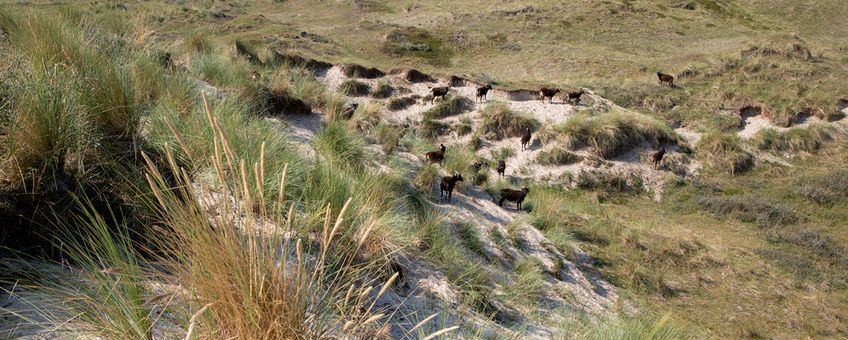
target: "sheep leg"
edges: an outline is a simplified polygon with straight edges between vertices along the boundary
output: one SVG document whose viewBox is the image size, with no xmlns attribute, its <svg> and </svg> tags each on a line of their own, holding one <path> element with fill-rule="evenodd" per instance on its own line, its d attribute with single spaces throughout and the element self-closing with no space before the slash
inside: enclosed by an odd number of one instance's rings
<svg viewBox="0 0 848 340">
<path fill-rule="evenodd" d="M 503 201 L 504 203 L 505 198 L 503 195 L 498 203 L 498 204 L 501 208 L 503 205 Z"/>
</svg>

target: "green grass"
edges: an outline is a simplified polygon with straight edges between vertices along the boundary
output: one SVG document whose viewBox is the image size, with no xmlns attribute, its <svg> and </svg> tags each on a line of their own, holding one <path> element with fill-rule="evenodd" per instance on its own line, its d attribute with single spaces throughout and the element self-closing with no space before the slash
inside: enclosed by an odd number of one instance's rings
<svg viewBox="0 0 848 340">
<path fill-rule="evenodd" d="M 339 87 L 339 92 L 349 96 L 367 96 L 371 90 L 370 86 L 366 83 L 353 79 L 348 79 L 342 83 Z"/>
<path fill-rule="evenodd" d="M 649 117 L 629 112 L 608 112 L 596 116 L 580 113 L 557 125 L 547 127 L 537 135 L 542 143 L 554 142 L 571 150 L 587 147 L 599 156 L 607 158 L 619 155 L 643 143 L 648 143 L 656 147 L 670 143 L 678 143 L 678 138 L 675 132 L 665 124 Z"/>
<path fill-rule="evenodd" d="M 460 222 L 454 223 L 455 230 L 460 241 L 467 250 L 475 254 L 485 258 L 487 256 L 483 242 L 476 226 L 466 221 L 462 221 Z"/>
<path fill-rule="evenodd" d="M 761 150 L 775 152 L 816 152 L 826 143 L 833 140 L 833 127 L 819 123 L 810 126 L 806 128 L 792 128 L 783 133 L 773 129 L 765 129 L 760 131 L 752 137 L 750 143 L 754 146 Z"/>
<path fill-rule="evenodd" d="M 529 113 L 517 113 L 512 111 L 506 103 L 498 102 L 492 102 L 485 107 L 481 112 L 483 118 L 483 122 L 481 127 L 483 136 L 492 136 L 493 139 L 500 140 L 504 138 L 522 136 L 528 129 L 534 131 L 542 125 Z"/>
<path fill-rule="evenodd" d="M 743 148 L 742 143 L 739 137 L 735 135 L 718 133 L 715 132 L 704 135 L 696 146 L 696 150 L 698 157 L 706 161 L 706 164 L 718 171 L 731 174 L 735 174 L 749 170 L 755 165 L 754 160 L 754 156 Z"/>
<path fill-rule="evenodd" d="M 411 96 L 395 97 L 391 98 L 387 104 L 387 108 L 391 111 L 397 111 L 405 109 L 410 106 L 416 103 L 419 99 L 417 95 L 409 95 Z"/>
<path fill-rule="evenodd" d="M 439 102 L 433 107 L 422 113 L 423 119 L 438 119 L 464 113 L 470 111 L 473 107 L 473 103 L 470 99 L 460 96 L 454 95 L 444 100 Z"/>
<path fill-rule="evenodd" d="M 512 284 L 506 285 L 504 294 L 508 299 L 526 307 L 536 305 L 545 294 L 545 289 L 541 264 L 536 260 L 529 257 L 519 261 L 515 265 L 515 280 Z"/>
<path fill-rule="evenodd" d="M 787 225 L 795 222 L 799 219 L 791 207 L 759 197 L 744 195 L 738 195 L 729 197 L 713 196 L 709 196 L 699 197 L 698 202 L 706 210 L 721 215 L 730 215 L 742 221 L 749 222 L 754 222 L 758 225 L 764 228 Z"/>
<path fill-rule="evenodd" d="M 379 99 L 385 99 L 390 97 L 394 94 L 395 90 L 388 82 L 383 81 L 379 81 L 375 89 L 372 94 L 373 97 Z"/>
<path fill-rule="evenodd" d="M 582 161 L 582 157 L 567 150 L 563 148 L 556 147 L 552 149 L 540 151 L 536 158 L 536 162 L 543 165 L 547 165 L 551 166 L 556 165 L 566 165 L 571 164 Z"/>
<path fill-rule="evenodd" d="M 330 160 L 339 162 L 343 165 L 355 167 L 362 167 L 367 160 L 364 150 L 364 143 L 360 137 L 351 132 L 341 123 L 330 123 L 316 134 L 313 145 L 317 152 Z"/>
</svg>

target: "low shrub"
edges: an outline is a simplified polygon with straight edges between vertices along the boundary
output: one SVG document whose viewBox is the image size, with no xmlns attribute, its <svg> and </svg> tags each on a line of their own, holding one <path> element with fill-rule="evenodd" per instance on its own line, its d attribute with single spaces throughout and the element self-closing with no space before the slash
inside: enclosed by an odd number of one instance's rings
<svg viewBox="0 0 848 340">
<path fill-rule="evenodd" d="M 383 99 L 391 97 L 395 93 L 394 89 L 387 81 L 381 81 L 377 83 L 377 88 L 373 91 L 372 95 L 374 98 Z"/>
<path fill-rule="evenodd" d="M 708 211 L 718 215 L 727 216 L 732 216 L 744 222 L 755 222 L 759 227 L 767 228 L 792 224 L 799 220 L 795 212 L 790 206 L 780 203 L 774 202 L 760 196 L 746 195 L 734 195 L 732 196 L 702 196 L 697 199 L 699 205 Z"/>
<path fill-rule="evenodd" d="M 536 160 L 538 164 L 551 166 L 558 165 L 566 165 L 576 163 L 582 161 L 583 157 L 580 156 L 561 147 L 557 147 L 547 150 L 543 150 L 538 153 Z"/>
<path fill-rule="evenodd" d="M 349 96 L 367 96 L 370 92 L 370 86 L 366 83 L 359 81 L 355 79 L 348 79 L 342 83 L 339 87 L 339 92 Z"/>
<path fill-rule="evenodd" d="M 538 137 L 541 142 L 546 143 L 555 141 L 572 151 L 585 146 L 589 147 L 598 155 L 606 158 L 616 156 L 635 147 L 647 142 L 656 147 L 671 143 L 676 143 L 678 138 L 675 132 L 669 127 L 650 117 L 628 112 L 609 112 L 596 116 L 582 113 L 575 115 L 564 122 L 547 128 L 540 132 Z"/>
<path fill-rule="evenodd" d="M 743 149 L 741 139 L 734 134 L 710 133 L 703 136 L 695 148 L 697 152 L 706 162 L 710 166 L 715 169 L 725 171 L 731 174 L 735 174 L 749 170 L 754 166 L 754 155 Z"/>
<path fill-rule="evenodd" d="M 644 186 L 642 178 L 633 174 L 630 175 L 617 173 L 593 172 L 581 171 L 575 178 L 576 187 L 586 190 L 600 190 L 605 192 L 620 193 L 640 193 L 644 191 Z"/>
<path fill-rule="evenodd" d="M 415 104 L 421 96 L 415 95 L 409 95 L 411 96 L 397 97 L 393 98 L 389 100 L 387 107 L 390 111 L 397 111 L 405 109 L 410 106 Z"/>
<path fill-rule="evenodd" d="M 423 119 L 437 119 L 460 114 L 470 111 L 475 106 L 472 100 L 462 96 L 451 96 L 451 97 L 438 103 L 433 107 L 422 113 Z"/>
<path fill-rule="evenodd" d="M 848 170 L 840 169 L 835 169 L 824 174 L 807 177 L 802 177 L 795 186 L 795 193 L 812 201 L 821 204 L 827 204 L 848 198 Z"/>
<path fill-rule="evenodd" d="M 509 137 L 518 137 L 523 135 L 529 129 L 534 132 L 541 124 L 529 113 L 518 113 L 514 112 L 510 109 L 508 104 L 501 102 L 492 102 L 485 107 L 481 112 L 483 118 L 482 129 L 485 136 L 493 136 L 498 140 Z"/>
<path fill-rule="evenodd" d="M 833 128 L 823 124 L 814 124 L 806 128 L 792 128 L 783 133 L 773 129 L 764 129 L 755 134 L 750 141 L 754 146 L 761 150 L 775 152 L 797 152 L 801 151 L 812 152 L 818 151 L 824 143 L 831 141 L 833 138 L 832 134 Z"/>
</svg>

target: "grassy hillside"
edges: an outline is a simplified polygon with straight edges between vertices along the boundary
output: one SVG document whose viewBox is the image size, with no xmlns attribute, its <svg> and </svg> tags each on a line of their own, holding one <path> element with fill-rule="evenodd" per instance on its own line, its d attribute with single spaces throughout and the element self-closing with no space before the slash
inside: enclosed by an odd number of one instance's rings
<svg viewBox="0 0 848 340">
<path fill-rule="evenodd" d="M 374 338 L 654 338 L 838 338 L 848 336 L 848 213 L 848 157 L 845 112 L 848 84 L 847 6 L 841 1 L 754 0 L 486 1 L 194 1 L 79 2 L 0 2 L 0 211 L 4 260 L 0 265 L 4 304 L 0 334 L 11 337 L 49 330 L 110 338 L 197 337 L 281 338 L 343 336 Z M 535 89 L 546 85 L 590 90 L 580 105 L 514 100 L 502 90 Z M 430 106 L 429 87 L 446 84 L 448 74 L 495 86 L 491 103 L 472 103 L 474 83 L 459 86 Z M 522 211 L 512 202 L 497 206 L 501 188 L 529 188 Z M 450 204 L 438 196 L 441 177 L 462 173 Z M 434 81 L 410 81 L 391 69 L 410 66 L 435 77 Z M 346 74 L 341 65 L 351 63 L 378 68 L 389 75 Z M 325 62 L 305 66 L 288 64 L 281 55 L 297 55 Z M 650 165 L 651 152 L 662 145 L 670 150 L 662 164 Z M 424 153 L 448 147 L 442 164 L 429 164 Z M 676 76 L 675 87 L 657 84 L 657 70 Z M 527 152 L 518 146 L 524 131 L 534 132 Z M 500 159 L 509 165 L 503 178 L 494 170 Z"/>
</svg>

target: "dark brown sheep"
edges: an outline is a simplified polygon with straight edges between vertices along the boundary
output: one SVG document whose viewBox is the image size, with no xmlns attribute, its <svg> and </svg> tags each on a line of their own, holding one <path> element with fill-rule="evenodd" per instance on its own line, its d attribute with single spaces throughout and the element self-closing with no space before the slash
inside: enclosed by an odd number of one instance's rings
<svg viewBox="0 0 848 340">
<path fill-rule="evenodd" d="M 544 102 L 545 98 L 546 100 L 547 98 L 549 103 L 552 102 L 554 96 L 561 91 L 560 89 L 556 88 L 551 89 L 551 88 L 544 87 L 539 90 L 539 96 L 541 101 Z"/>
<path fill-rule="evenodd" d="M 487 85 L 480 87 L 477 88 L 476 97 L 476 99 L 480 101 L 481 103 L 486 99 L 488 91 L 492 89 L 492 86 L 487 84 Z"/>
<path fill-rule="evenodd" d="M 506 164 L 504 160 L 500 160 L 498 163 L 497 167 L 496 169 L 499 176 L 502 177 L 505 175 Z"/>
<path fill-rule="evenodd" d="M 657 72 L 657 74 L 659 81 L 660 86 L 664 83 L 668 83 L 670 87 L 674 87 L 674 77 L 671 75 L 666 74 L 659 72 Z"/>
<path fill-rule="evenodd" d="M 432 96 L 431 100 L 431 104 L 433 104 L 435 99 L 438 97 L 442 97 L 443 101 L 444 100 L 448 93 L 450 88 L 450 85 L 447 86 L 437 87 L 432 88 L 431 91 Z"/>
<path fill-rule="evenodd" d="M 441 165 L 441 164 L 444 159 L 445 152 L 446 148 L 443 144 L 440 144 L 440 150 L 438 151 L 431 151 L 426 153 L 425 155 L 430 163 L 437 163 Z"/>
<path fill-rule="evenodd" d="M 566 98 L 569 103 L 574 103 L 574 105 L 579 105 L 581 96 L 585 93 L 585 90 L 581 88 L 581 89 L 574 91 L 570 91 L 566 92 Z"/>
<path fill-rule="evenodd" d="M 656 168 L 658 167 L 663 158 L 665 153 L 666 153 L 666 149 L 663 147 L 652 155 L 652 159 L 653 167 Z"/>
<path fill-rule="evenodd" d="M 532 138 L 531 129 L 527 128 L 525 133 L 523 134 L 521 138 L 521 145 L 522 151 L 528 149 L 528 146 Z"/>
<path fill-rule="evenodd" d="M 501 198 L 498 204 L 502 207 L 505 199 L 511 202 L 515 202 L 517 205 L 517 210 L 521 210 L 521 205 L 523 201 L 529 192 L 529 188 L 524 188 L 521 190 L 505 189 L 501 189 L 500 194 L 501 192 Z"/>
<path fill-rule="evenodd" d="M 457 173 L 455 173 L 451 176 L 447 176 L 443 177 L 440 186 L 440 198 L 446 197 L 450 204 L 452 200 L 452 192 L 455 187 L 457 182 L 463 181 L 463 177 Z"/>
</svg>

